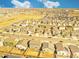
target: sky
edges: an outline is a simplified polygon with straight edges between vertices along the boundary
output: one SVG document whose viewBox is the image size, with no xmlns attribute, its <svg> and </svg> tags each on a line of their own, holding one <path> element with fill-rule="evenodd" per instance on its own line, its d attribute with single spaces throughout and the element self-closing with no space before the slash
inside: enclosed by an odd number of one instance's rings
<svg viewBox="0 0 79 59">
<path fill-rule="evenodd" d="M 79 0 L 0 0 L 0 8 L 79 8 Z"/>
</svg>

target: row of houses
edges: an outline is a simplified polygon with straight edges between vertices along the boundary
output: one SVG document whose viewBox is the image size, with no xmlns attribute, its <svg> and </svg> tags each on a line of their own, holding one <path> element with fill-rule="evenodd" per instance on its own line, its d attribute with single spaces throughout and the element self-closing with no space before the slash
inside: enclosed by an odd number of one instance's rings
<svg viewBox="0 0 79 59">
<path fill-rule="evenodd" d="M 15 39 L 15 41 L 11 41 L 11 38 L 9 41 L 5 40 L 7 41 L 3 40 L 5 41 L 0 41 L 0 52 L 8 53 L 1 56 L 4 57 L 6 56 L 7 58 L 9 54 L 9 56 L 13 54 L 14 55 L 17 57 L 17 54 L 19 57 L 19 54 L 21 58 L 21 56 L 25 58 L 25 57 L 30 58 L 28 57 L 32 57 L 47 58 L 79 58 L 79 48 L 75 43 L 71 44 L 68 44 L 69 42 L 65 44 L 67 45 L 64 45 L 65 43 L 62 42 L 64 41 L 58 41 L 60 42 L 55 41 L 54 43 L 54 41 L 49 39 L 47 40 L 46 40 L 42 38 L 39 38 L 35 39 L 27 39 L 19 40 L 17 43 Z"/>
</svg>

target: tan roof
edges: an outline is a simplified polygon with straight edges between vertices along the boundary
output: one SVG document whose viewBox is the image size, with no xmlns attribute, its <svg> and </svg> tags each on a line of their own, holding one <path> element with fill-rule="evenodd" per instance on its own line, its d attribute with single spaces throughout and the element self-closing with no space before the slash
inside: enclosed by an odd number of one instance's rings
<svg viewBox="0 0 79 59">
<path fill-rule="evenodd" d="M 39 40 L 40 41 L 36 40 L 31 40 L 30 43 L 30 48 L 34 48 L 38 50 L 39 48 L 40 50 L 41 45 L 41 41 Z"/>
<path fill-rule="evenodd" d="M 73 45 L 69 45 L 70 50 L 71 48 L 72 53 L 78 52 L 79 54 L 79 48 L 78 47 Z"/>
<path fill-rule="evenodd" d="M 45 42 L 43 42 L 43 48 L 48 48 L 49 47 L 49 43 Z"/>
<path fill-rule="evenodd" d="M 27 47 L 27 44 L 29 40 L 27 39 L 25 39 L 21 41 L 16 45 L 21 45 Z"/>
<path fill-rule="evenodd" d="M 56 46 L 57 51 L 61 51 L 65 50 L 65 49 L 62 44 L 63 43 L 57 43 L 55 44 Z"/>
</svg>

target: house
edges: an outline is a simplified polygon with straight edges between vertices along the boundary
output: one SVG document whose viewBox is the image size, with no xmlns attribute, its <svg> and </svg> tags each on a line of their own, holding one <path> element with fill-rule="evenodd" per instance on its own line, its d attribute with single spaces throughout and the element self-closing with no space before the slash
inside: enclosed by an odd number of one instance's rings
<svg viewBox="0 0 79 59">
<path fill-rule="evenodd" d="M 47 42 L 43 42 L 42 45 L 42 50 L 39 57 L 46 58 L 50 58 L 48 57 L 53 58 L 55 57 L 54 52 L 55 51 L 54 46 L 52 43 L 53 42 L 45 41 Z"/>
<path fill-rule="evenodd" d="M 55 46 L 55 48 L 57 53 L 56 54 L 56 58 L 69 58 L 70 57 L 70 53 L 68 48 L 64 47 L 61 42 L 60 43 L 56 43 Z"/>
<path fill-rule="evenodd" d="M 28 41 L 30 40 L 27 39 L 25 39 L 21 41 L 16 45 L 16 48 L 20 49 L 25 50 L 28 48 Z"/>
<path fill-rule="evenodd" d="M 73 45 L 69 45 L 69 46 L 71 53 L 71 57 L 74 58 L 79 58 L 79 48 L 78 47 Z"/>
<path fill-rule="evenodd" d="M 29 47 L 24 54 L 25 56 L 30 57 L 38 57 L 39 51 L 40 53 L 41 41 L 39 40 L 40 41 L 36 40 L 31 40 L 29 43 Z"/>
</svg>

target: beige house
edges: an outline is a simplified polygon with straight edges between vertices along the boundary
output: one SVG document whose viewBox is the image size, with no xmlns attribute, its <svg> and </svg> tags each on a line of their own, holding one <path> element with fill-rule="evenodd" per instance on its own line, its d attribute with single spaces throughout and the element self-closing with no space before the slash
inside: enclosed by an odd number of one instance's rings
<svg viewBox="0 0 79 59">
<path fill-rule="evenodd" d="M 15 46 L 19 49 L 25 50 L 29 47 L 28 46 L 27 44 L 29 40 L 27 39 L 25 39 L 21 41 Z"/>
<path fill-rule="evenodd" d="M 55 46 L 56 50 L 57 54 L 56 52 L 56 58 L 69 58 L 70 57 L 70 53 L 68 49 L 65 47 L 63 47 L 62 43 L 57 43 L 55 44 L 56 48 Z"/>
<path fill-rule="evenodd" d="M 39 57 L 45 58 L 47 58 L 45 57 L 50 58 L 48 57 L 53 58 L 55 57 L 54 52 L 55 51 L 54 46 L 52 43 L 53 42 L 48 42 L 50 41 L 46 42 L 48 41 L 42 43 L 42 50 Z"/>
<path fill-rule="evenodd" d="M 71 57 L 74 58 L 79 58 L 79 48 L 78 47 L 73 45 L 69 45 L 69 46 L 71 53 Z"/>
<path fill-rule="evenodd" d="M 30 57 L 38 57 L 40 52 L 41 43 L 40 39 L 39 41 L 37 40 L 32 40 L 28 43 L 30 44 L 29 47 L 24 54 L 25 56 Z"/>
<path fill-rule="evenodd" d="M 41 40 L 38 41 L 38 39 L 34 39 L 36 40 L 31 40 L 29 44 L 30 44 L 30 48 L 34 48 L 35 50 L 39 50 L 41 46 Z"/>
</svg>

